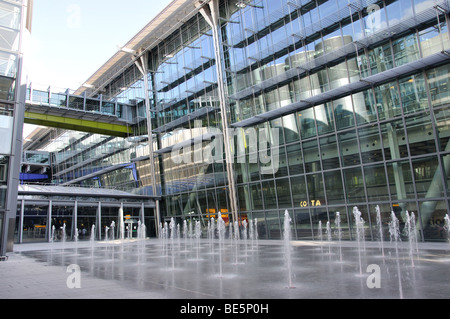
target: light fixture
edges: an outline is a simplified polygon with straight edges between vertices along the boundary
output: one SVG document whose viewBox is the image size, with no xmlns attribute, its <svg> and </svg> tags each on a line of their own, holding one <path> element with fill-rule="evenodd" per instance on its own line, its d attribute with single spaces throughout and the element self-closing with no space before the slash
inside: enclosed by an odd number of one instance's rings
<svg viewBox="0 0 450 319">
<path fill-rule="evenodd" d="M 237 2 L 236 5 L 238 8 L 242 9 L 246 7 L 247 5 L 247 3 L 245 1 L 241 0 Z"/>
</svg>

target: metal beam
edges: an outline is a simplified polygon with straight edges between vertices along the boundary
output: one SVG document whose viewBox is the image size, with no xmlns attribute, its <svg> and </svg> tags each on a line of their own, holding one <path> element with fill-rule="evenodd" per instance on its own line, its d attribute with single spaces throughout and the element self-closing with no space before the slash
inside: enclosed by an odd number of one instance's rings
<svg viewBox="0 0 450 319">
<path fill-rule="evenodd" d="M 196 2 L 195 4 L 199 11 L 211 27 L 213 36 L 213 40 L 216 65 L 218 91 L 219 95 L 219 104 L 220 108 L 223 138 L 224 144 L 225 158 L 229 191 L 229 196 L 232 216 L 234 221 L 238 221 L 238 216 L 237 195 L 236 190 L 233 157 L 230 143 L 232 140 L 229 135 L 230 129 L 229 120 L 227 115 L 229 107 L 226 98 L 225 88 L 224 84 L 225 80 L 224 73 L 224 68 L 221 61 L 224 61 L 221 46 L 220 26 L 219 19 L 219 4 L 218 0 L 212 0 L 208 2 Z"/>
</svg>

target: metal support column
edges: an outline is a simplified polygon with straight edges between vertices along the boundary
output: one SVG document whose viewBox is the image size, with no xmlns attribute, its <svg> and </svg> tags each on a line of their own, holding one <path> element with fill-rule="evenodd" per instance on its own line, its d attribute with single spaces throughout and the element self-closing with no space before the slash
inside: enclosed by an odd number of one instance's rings
<svg viewBox="0 0 450 319">
<path fill-rule="evenodd" d="M 148 76 L 149 72 L 148 67 L 148 57 L 147 53 L 140 53 L 138 56 L 139 58 L 135 60 L 135 64 L 143 76 L 144 81 L 145 103 L 147 121 L 148 141 L 148 147 L 151 178 L 152 192 L 153 197 L 157 197 L 155 167 L 154 158 L 153 137 L 150 105 L 149 94 L 149 89 Z M 159 236 L 158 226 L 160 222 L 160 217 L 159 200 L 155 199 L 155 220 L 156 224 L 157 236 Z"/>
<path fill-rule="evenodd" d="M 236 193 L 235 178 L 233 163 L 233 154 L 231 148 L 230 142 L 233 138 L 233 134 L 230 135 L 229 123 L 227 113 L 227 107 L 224 84 L 225 80 L 222 62 L 223 60 L 222 55 L 219 18 L 219 0 L 212 0 L 208 2 L 204 1 L 200 1 L 194 4 L 199 8 L 199 12 L 200 12 L 212 29 L 215 55 L 217 77 L 222 127 L 222 131 L 224 144 L 227 175 L 229 190 L 229 196 L 233 221 L 238 221 L 238 213 Z"/>
</svg>

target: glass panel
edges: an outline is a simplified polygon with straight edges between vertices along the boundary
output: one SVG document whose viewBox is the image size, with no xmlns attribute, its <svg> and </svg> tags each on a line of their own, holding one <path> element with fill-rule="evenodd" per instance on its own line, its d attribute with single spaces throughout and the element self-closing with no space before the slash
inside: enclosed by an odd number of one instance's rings
<svg viewBox="0 0 450 319">
<path fill-rule="evenodd" d="M 313 172 L 320 171 L 321 169 L 320 160 L 320 156 L 317 143 L 317 140 L 311 140 L 313 141 L 304 142 L 302 143 L 303 149 L 304 159 L 304 163 L 306 172 Z"/>
<path fill-rule="evenodd" d="M 347 96 L 347 97 L 336 100 L 333 101 L 334 109 L 336 124 L 336 129 L 341 129 L 354 126 L 355 123 L 354 114 L 352 103 L 352 96 Z"/>
<path fill-rule="evenodd" d="M 394 53 L 395 65 L 398 66 L 417 60 L 419 57 L 418 44 L 416 35 L 415 33 L 393 41 L 393 49 Z"/>
<path fill-rule="evenodd" d="M 443 155 L 441 158 L 443 167 L 444 179 L 445 181 L 446 179 L 447 188 L 446 186 L 447 191 L 447 195 L 449 195 L 450 193 L 450 188 L 447 186 L 450 185 L 450 154 L 446 154 L 448 155 Z"/>
<path fill-rule="evenodd" d="M 450 102 L 449 77 L 450 79 L 449 72 L 449 65 L 445 65 L 438 68 L 433 69 L 427 72 L 428 83 L 431 97 L 431 102 L 433 107 L 445 104 Z"/>
<path fill-rule="evenodd" d="M 324 171 L 325 189 L 326 187 L 327 203 L 328 205 L 333 204 L 340 204 L 345 203 L 344 189 L 342 183 L 342 178 L 340 169 L 335 171 L 325 172 Z"/>
<path fill-rule="evenodd" d="M 320 143 L 320 150 L 322 157 L 322 166 L 324 170 L 338 168 L 336 167 L 340 167 L 339 159 L 339 155 L 337 147 L 336 137 L 337 136 L 333 135 L 328 137 L 322 138 L 319 139 Z"/>
<path fill-rule="evenodd" d="M 313 209 L 310 209 L 311 213 L 312 226 L 315 240 L 321 240 L 325 241 L 327 240 L 326 231 L 327 222 L 329 221 L 327 211 L 325 207 L 317 207 Z"/>
<path fill-rule="evenodd" d="M 444 228 L 445 222 L 444 218 L 448 212 L 447 208 L 446 201 L 424 201 L 426 202 L 419 203 L 420 207 L 420 215 L 422 220 L 423 230 L 424 239 L 431 241 L 442 241 L 447 242 L 449 238 L 448 237 L 448 232 Z"/>
<path fill-rule="evenodd" d="M 252 204 L 251 206 L 252 201 L 249 192 L 249 186 L 247 185 L 241 185 L 243 186 L 238 186 L 238 193 L 239 207 L 241 211 L 251 211 L 252 209 Z M 210 209 L 215 207 L 214 206 L 208 205 L 209 210 Z M 208 200 L 211 196 L 207 196 Z"/>
<path fill-rule="evenodd" d="M 378 112 L 380 120 L 387 119 L 401 115 L 400 101 L 396 82 L 390 82 L 385 84 L 375 87 L 375 94 Z"/>
<path fill-rule="evenodd" d="M 410 153 L 411 156 L 419 155 L 423 155 L 433 153 L 436 151 L 435 140 L 434 135 L 434 131 L 429 114 L 421 114 L 411 118 L 406 118 L 406 125 L 409 143 Z"/>
<path fill-rule="evenodd" d="M 72 240 L 72 221 L 73 207 L 59 206 L 53 206 L 52 209 L 52 223 L 51 221 L 52 226 L 55 226 L 55 235 L 54 240 L 60 241 L 67 240 Z M 64 239 L 64 232 L 66 237 Z"/>
<path fill-rule="evenodd" d="M 343 133 L 338 134 L 339 141 L 340 145 L 340 150 L 342 158 L 342 165 L 347 166 L 356 165 L 360 163 L 360 158 L 358 148 L 356 132 L 355 130 L 351 130 L 351 131 Z"/>
<path fill-rule="evenodd" d="M 8 105 L 4 105 L 0 104 L 0 134 L 2 137 L 0 141 L 0 154 L 11 154 L 11 147 L 13 128 L 13 111 Z"/>
<path fill-rule="evenodd" d="M 25 205 L 24 209 L 23 228 L 23 243 L 30 242 L 43 242 L 48 240 L 47 233 L 47 220 L 48 206 L 40 205 Z"/>
<path fill-rule="evenodd" d="M 297 127 L 296 114 L 291 114 L 286 116 L 282 117 L 283 126 L 284 130 L 285 142 L 286 143 L 297 141 L 299 140 L 299 132 Z"/>
<path fill-rule="evenodd" d="M 287 160 L 288 160 L 289 170 L 290 175 L 294 175 L 301 174 L 304 172 L 303 167 L 303 159 L 300 144 L 296 144 L 292 145 L 286 146 Z"/>
<path fill-rule="evenodd" d="M 314 115 L 314 109 L 312 108 L 308 108 L 297 113 L 302 140 L 303 139 L 317 135 L 316 134 L 316 131 Z"/>
<path fill-rule="evenodd" d="M 411 173 L 410 166 L 408 161 L 397 161 L 399 162 L 388 163 L 386 164 L 388 176 L 388 180 L 390 189 L 391 196 L 393 200 L 398 200 L 411 199 L 415 198 L 414 190 L 414 186 L 412 182 L 412 178 Z"/>
<path fill-rule="evenodd" d="M 357 167 L 343 170 L 343 174 L 346 192 L 347 198 L 347 202 L 349 203 L 366 202 L 364 191 L 364 183 L 362 175 L 361 168 Z"/>
<path fill-rule="evenodd" d="M 355 109 L 355 113 L 357 124 L 359 125 L 375 121 L 377 120 L 376 108 L 376 104 L 372 90 L 367 90 L 362 92 L 358 93 L 352 95 L 353 103 Z"/>
<path fill-rule="evenodd" d="M 275 180 L 277 192 L 278 207 L 281 208 L 287 208 L 292 207 L 291 194 L 291 188 L 288 177 L 283 179 L 279 179 Z"/>
<path fill-rule="evenodd" d="M 266 223 L 268 234 L 268 239 L 281 239 L 281 233 L 280 220 L 279 216 L 278 211 L 268 211 L 270 212 L 266 212 Z"/>
<path fill-rule="evenodd" d="M 402 102 L 403 110 L 405 114 L 418 111 L 423 110 L 428 108 L 428 102 L 423 75 L 421 74 L 417 74 L 399 80 L 400 89 Z"/>
<path fill-rule="evenodd" d="M 294 207 L 307 207 L 307 200 L 308 202 L 306 187 L 305 177 L 303 176 L 299 176 L 295 177 L 290 177 L 293 202 Z"/>
<path fill-rule="evenodd" d="M 326 203 L 325 198 L 325 196 L 323 184 L 322 174 L 318 173 L 320 174 L 311 174 L 306 176 L 308 191 L 309 198 L 308 205 L 313 207 L 317 206 L 321 206 L 325 204 Z"/>
<path fill-rule="evenodd" d="M 297 209 L 294 211 L 295 217 L 295 226 L 297 235 L 297 239 L 312 239 L 311 226 L 309 210 L 307 209 Z"/>
<path fill-rule="evenodd" d="M 438 161 L 437 157 L 434 156 L 432 157 L 423 158 L 412 161 L 414 172 L 415 185 L 417 192 L 418 197 L 434 198 L 443 196 L 443 191 L 441 171 L 439 167 Z"/>
<path fill-rule="evenodd" d="M 406 144 L 406 139 L 402 120 L 394 121 L 380 124 L 380 126 L 382 137 L 385 155 L 385 159 L 387 160 L 403 158 L 408 156 L 408 152 Z"/>
<path fill-rule="evenodd" d="M 80 230 L 79 236 L 79 240 L 89 240 L 91 235 L 92 225 L 97 224 L 96 217 L 97 211 L 97 207 L 82 207 L 78 206 L 77 211 L 77 223 L 76 227 Z"/>
<path fill-rule="evenodd" d="M 20 14 L 21 12 L 20 7 L 9 4 L 4 1 L 0 3 L 0 25 L 9 28 L 14 29 L 18 29 L 20 26 Z"/>
<path fill-rule="evenodd" d="M 315 115 L 317 126 L 318 134 L 325 134 L 325 133 L 334 131 L 334 124 L 333 113 L 332 115 L 333 108 L 332 104 L 329 102 L 324 104 L 318 105 L 314 107 Z"/>
<path fill-rule="evenodd" d="M 288 176 L 288 163 L 286 158 L 286 154 L 285 147 L 281 146 L 278 151 L 279 153 L 278 155 L 278 163 L 275 163 L 277 159 L 273 158 L 274 173 L 275 177 L 281 177 Z"/>
<path fill-rule="evenodd" d="M 387 183 L 385 171 L 385 168 L 383 164 L 378 164 L 380 165 L 366 166 L 364 168 L 364 173 L 367 191 L 368 201 L 377 201 L 388 200 L 390 199 L 387 187 Z"/>
<path fill-rule="evenodd" d="M 369 59 L 372 75 L 385 71 L 393 67 L 393 61 L 390 44 L 386 43 L 384 45 L 377 47 L 372 50 L 368 52 Z"/>
<path fill-rule="evenodd" d="M 448 40 L 447 27 L 445 22 L 443 22 L 439 25 L 436 20 L 436 24 L 419 32 L 419 37 L 421 48 L 423 58 L 433 54 L 442 51 L 444 48 L 444 43 L 449 41 Z"/>
<path fill-rule="evenodd" d="M 361 128 L 358 131 L 359 140 L 360 144 L 362 163 L 369 163 L 374 162 L 383 161 L 383 156 L 381 148 L 381 142 L 379 133 L 378 126 L 369 127 Z"/>
<path fill-rule="evenodd" d="M 15 78 L 11 77 L 0 77 L 0 99 L 7 100 L 13 100 L 14 98 L 15 82 Z"/>
<path fill-rule="evenodd" d="M 262 194 L 264 199 L 265 207 L 266 209 L 273 208 L 277 208 L 277 196 L 274 181 L 270 180 L 272 181 L 266 181 L 262 182 Z"/>
<path fill-rule="evenodd" d="M 255 210 L 262 210 L 263 208 L 263 202 L 261 190 L 261 187 L 259 183 L 254 183 L 256 184 L 250 184 L 250 190 L 252 195 L 253 205 Z"/>
<path fill-rule="evenodd" d="M 450 110 L 446 109 L 442 109 L 440 110 L 436 110 L 434 114 L 436 124 L 436 130 L 438 135 L 438 139 L 439 147 L 440 151 L 450 151 L 450 143 L 447 143 L 450 141 L 449 136 L 450 138 Z"/>
</svg>

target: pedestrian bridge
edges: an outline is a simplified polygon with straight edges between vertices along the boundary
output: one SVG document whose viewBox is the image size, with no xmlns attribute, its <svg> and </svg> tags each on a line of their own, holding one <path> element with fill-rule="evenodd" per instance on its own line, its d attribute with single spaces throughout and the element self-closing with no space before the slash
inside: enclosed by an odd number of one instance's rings
<svg viewBox="0 0 450 319">
<path fill-rule="evenodd" d="M 134 116 L 136 106 L 132 104 L 103 100 L 101 95 L 96 98 L 86 97 L 86 95 L 79 96 L 70 93 L 68 89 L 64 92 L 53 92 L 51 86 L 46 90 L 36 90 L 30 85 L 27 89 L 25 108 L 25 123 L 93 133 L 103 134 L 113 136 L 126 137 L 133 134 L 132 128 Z"/>
</svg>

